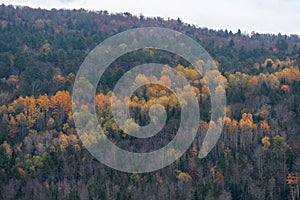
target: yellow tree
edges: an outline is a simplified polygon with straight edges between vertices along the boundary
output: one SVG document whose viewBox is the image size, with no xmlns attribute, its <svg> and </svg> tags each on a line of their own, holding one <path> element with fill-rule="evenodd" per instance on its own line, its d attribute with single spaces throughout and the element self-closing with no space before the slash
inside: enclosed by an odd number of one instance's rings
<svg viewBox="0 0 300 200">
<path fill-rule="evenodd" d="M 253 119 L 252 114 L 248 113 L 249 114 L 245 113 L 242 116 L 242 118 L 239 123 L 240 133 L 240 144 L 241 148 L 245 148 L 246 143 L 247 144 L 251 144 L 256 138 L 256 134 L 254 132 L 254 131 L 257 127 L 256 124 L 253 123 Z"/>
<path fill-rule="evenodd" d="M 10 114 L 9 117 L 9 121 L 8 128 L 9 138 L 12 139 L 16 138 L 17 136 L 18 129 L 16 120 L 15 120 L 14 116 Z"/>
<path fill-rule="evenodd" d="M 50 107 L 50 101 L 47 95 L 42 95 L 37 99 L 37 103 L 39 106 L 44 112 L 48 112 Z"/>
<path fill-rule="evenodd" d="M 66 117 L 71 110 L 72 108 L 72 102 L 71 97 L 68 91 L 58 91 L 51 99 L 50 107 L 53 109 L 52 113 L 55 117 L 56 115 L 56 120 L 59 126 L 62 124 L 62 121 L 65 115 Z"/>
<path fill-rule="evenodd" d="M 265 151 L 268 150 L 269 146 L 270 148 L 271 143 L 270 142 L 270 138 L 267 136 L 266 136 L 263 138 L 262 139 L 263 148 Z"/>
<path fill-rule="evenodd" d="M 107 95 L 102 94 L 104 93 L 99 93 L 101 94 L 96 95 L 95 99 L 95 103 L 98 110 L 99 111 L 106 112 L 110 109 L 111 105 L 111 97 Z"/>
<path fill-rule="evenodd" d="M 41 95 L 37 100 L 37 104 L 40 109 L 41 109 L 41 113 L 43 124 L 42 126 L 45 127 L 47 122 L 47 118 L 50 107 L 50 102 L 51 104 L 50 100 L 47 95 Z"/>
</svg>

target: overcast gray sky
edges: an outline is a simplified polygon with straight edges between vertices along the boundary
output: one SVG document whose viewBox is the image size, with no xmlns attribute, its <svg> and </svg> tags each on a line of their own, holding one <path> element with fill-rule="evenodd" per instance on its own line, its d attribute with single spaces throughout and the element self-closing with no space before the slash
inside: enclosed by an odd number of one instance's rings
<svg viewBox="0 0 300 200">
<path fill-rule="evenodd" d="M 106 10 L 111 13 L 122 12 L 129 12 L 135 15 L 154 16 L 159 16 L 167 19 L 168 17 L 176 19 L 179 17 L 185 22 L 196 25 L 200 27 L 206 27 L 214 29 L 227 29 L 235 32 L 239 29 L 248 33 L 252 31 L 263 33 L 269 33 L 296 34 L 300 35 L 300 0 L 208 0 L 204 1 L 200 0 L 0 0 L 0 3 L 16 5 L 25 5 L 36 8 L 38 7 L 50 9 L 53 8 L 84 8 L 90 10 Z"/>
</svg>

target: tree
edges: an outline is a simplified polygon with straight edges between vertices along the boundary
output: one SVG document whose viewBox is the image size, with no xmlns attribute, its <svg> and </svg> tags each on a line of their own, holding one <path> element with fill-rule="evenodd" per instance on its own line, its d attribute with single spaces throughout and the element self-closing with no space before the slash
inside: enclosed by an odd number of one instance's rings
<svg viewBox="0 0 300 200">
<path fill-rule="evenodd" d="M 180 171 L 176 172 L 178 173 L 176 177 L 177 177 L 178 180 L 185 182 L 191 182 L 192 180 L 191 176 L 187 173 Z"/>
<path fill-rule="evenodd" d="M 8 181 L 11 177 L 10 173 L 11 167 L 11 162 L 9 156 L 6 151 L 4 147 L 2 146 L 0 146 L 0 187 L 3 187 L 4 184 L 7 184 Z"/>
<path fill-rule="evenodd" d="M 18 129 L 16 120 L 15 119 L 13 116 L 13 115 L 10 114 L 9 117 L 9 122 L 8 126 L 9 138 L 11 139 L 15 139 L 17 136 Z"/>
<path fill-rule="evenodd" d="M 271 145 L 270 140 L 271 139 L 267 136 L 266 135 L 263 139 L 262 137 L 262 141 L 263 147 L 265 151 L 268 150 L 269 146 Z"/>
<path fill-rule="evenodd" d="M 282 85 L 281 87 L 281 91 L 282 90 L 286 92 L 289 92 L 290 90 L 290 89 L 288 85 Z"/>
<path fill-rule="evenodd" d="M 123 136 L 126 136 L 127 133 L 137 133 L 139 130 L 139 125 L 136 123 L 135 122 L 133 119 L 127 119 L 125 122 L 124 126 L 124 130 L 123 130 L 124 132 Z"/>
<path fill-rule="evenodd" d="M 50 107 L 50 101 L 48 97 L 48 95 L 40 95 L 38 99 L 37 98 L 37 103 L 41 109 L 45 112 L 48 112 Z"/>
<path fill-rule="evenodd" d="M 61 123 L 62 125 L 64 119 L 71 110 L 72 108 L 72 102 L 71 97 L 68 91 L 59 91 L 51 98 L 51 102 L 50 106 L 53 110 L 52 112 L 55 117 L 56 121 L 60 127 Z"/>
<path fill-rule="evenodd" d="M 243 113 L 242 118 L 239 123 L 239 127 L 241 132 L 240 133 L 240 142 L 241 148 L 245 149 L 246 145 L 247 144 L 251 144 L 254 140 L 255 142 L 256 133 L 255 135 L 254 131 L 257 127 L 256 124 L 253 123 L 253 119 L 252 114 L 248 113 Z"/>
<path fill-rule="evenodd" d="M 229 47 L 231 48 L 235 45 L 234 40 L 233 38 L 232 38 L 229 43 L 228 46 Z"/>
<path fill-rule="evenodd" d="M 276 135 L 273 139 L 273 152 L 278 156 L 285 154 L 290 147 L 289 146 L 286 142 L 284 137 L 280 136 L 281 135 Z"/>
<path fill-rule="evenodd" d="M 0 146 L 0 148 L 3 148 L 5 150 L 8 157 L 9 158 L 13 157 L 12 156 L 13 151 L 12 150 L 11 146 L 9 145 L 7 141 L 4 141 Z"/>
<path fill-rule="evenodd" d="M 101 111 L 105 113 L 110 109 L 111 105 L 111 97 L 107 95 L 104 95 L 103 93 L 99 93 L 101 94 L 96 95 L 95 99 L 95 103 L 99 113 L 99 111 Z"/>
<path fill-rule="evenodd" d="M 68 138 L 65 134 L 61 133 L 60 134 L 60 135 L 58 139 L 59 144 L 60 148 L 61 151 L 65 151 L 69 144 L 68 139 Z"/>
</svg>

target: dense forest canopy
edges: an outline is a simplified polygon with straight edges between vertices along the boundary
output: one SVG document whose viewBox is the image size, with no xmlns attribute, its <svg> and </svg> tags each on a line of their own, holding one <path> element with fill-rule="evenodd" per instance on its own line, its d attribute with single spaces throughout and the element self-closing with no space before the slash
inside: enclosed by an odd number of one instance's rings
<svg viewBox="0 0 300 200">
<path fill-rule="evenodd" d="M 136 16 L 126 13 L 110 14 L 106 11 L 32 9 L 28 7 L 0 5 L 0 199 L 193 199 L 299 199 L 300 171 L 300 126 L 300 71 L 298 65 L 300 58 L 300 40 L 298 35 L 245 34 L 240 31 L 212 30 L 187 24 L 178 19 L 149 18 L 142 15 Z M 110 107 L 113 86 L 125 72 L 142 63 L 157 62 L 174 68 L 190 81 L 199 103 L 201 119 L 197 137 L 187 152 L 178 160 L 166 168 L 150 173 L 125 173 L 114 170 L 102 164 L 92 157 L 82 144 L 76 133 L 72 111 L 72 90 L 76 74 L 81 64 L 90 51 L 105 39 L 120 32 L 139 27 L 162 27 L 178 31 L 189 36 L 201 44 L 213 58 L 221 74 L 221 79 L 225 86 L 227 98 L 226 117 L 221 137 L 217 144 L 204 160 L 197 158 L 199 146 L 208 127 L 211 111 L 210 92 L 203 77 L 184 59 L 168 52 L 147 48 L 135 51 L 118 58 L 105 73 L 99 84 L 95 100 L 98 120 L 104 129 L 108 138 L 120 147 L 141 152 L 145 152 L 164 146 L 173 138 L 178 128 L 181 110 L 175 95 L 165 88 L 151 83 L 136 90 L 129 101 L 131 115 L 138 124 L 145 125 L 150 122 L 148 112 L 151 105 L 158 103 L 165 107 L 168 117 L 166 126 L 150 141 L 135 138 L 128 135 L 116 125 Z M 172 83 L 170 78 L 171 74 L 162 72 L 161 76 L 156 78 L 167 85 Z M 140 75 L 134 81 L 146 81 L 152 78 Z M 190 94 L 186 93 L 184 97 L 188 99 Z M 129 124 L 127 128 L 135 128 Z"/>
</svg>

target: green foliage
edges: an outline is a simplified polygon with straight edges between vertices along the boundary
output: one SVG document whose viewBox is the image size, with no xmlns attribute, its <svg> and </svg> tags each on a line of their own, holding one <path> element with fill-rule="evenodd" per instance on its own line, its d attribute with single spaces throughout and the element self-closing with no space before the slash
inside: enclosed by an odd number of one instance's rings
<svg viewBox="0 0 300 200">
<path fill-rule="evenodd" d="M 273 152 L 278 156 L 285 154 L 290 148 L 288 144 L 286 143 L 285 138 L 279 135 L 276 135 L 273 139 Z"/>
<path fill-rule="evenodd" d="M 0 189 L 5 183 L 6 185 L 11 177 L 11 160 L 4 147 L 2 146 L 0 146 Z"/>
</svg>

